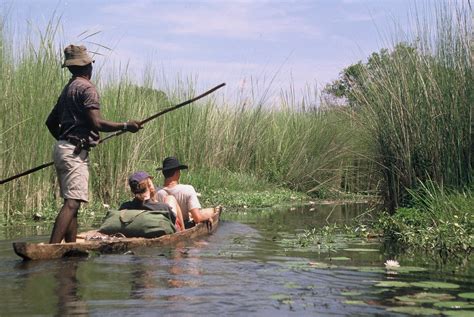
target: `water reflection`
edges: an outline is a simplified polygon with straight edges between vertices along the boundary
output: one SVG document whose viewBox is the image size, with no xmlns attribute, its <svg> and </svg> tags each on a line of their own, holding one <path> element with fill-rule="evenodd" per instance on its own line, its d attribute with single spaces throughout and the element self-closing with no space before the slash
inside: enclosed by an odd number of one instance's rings
<svg viewBox="0 0 474 317">
<path fill-rule="evenodd" d="M 156 299 L 153 292 L 151 291 L 165 284 L 166 281 L 155 280 L 155 268 L 152 266 L 137 260 L 135 268 L 131 275 L 131 287 L 130 298 L 135 299 L 141 299 L 147 301 L 152 301 Z"/>
<path fill-rule="evenodd" d="M 87 303 L 80 298 L 78 290 L 80 286 L 77 277 L 77 271 L 80 264 L 79 260 L 70 260 L 62 264 L 57 270 L 55 275 L 57 282 L 57 290 L 58 303 L 56 316 L 68 316 L 72 315 L 81 316 L 88 316 L 88 308 Z"/>
<path fill-rule="evenodd" d="M 18 276 L 18 282 L 26 292 L 22 294 L 25 298 L 24 299 L 32 302 L 35 313 L 59 316 L 68 316 L 72 315 L 81 316 L 88 316 L 88 310 L 87 303 L 80 298 L 78 290 L 80 285 L 77 278 L 77 271 L 81 262 L 75 259 L 69 260 L 47 261 L 23 261 L 19 262 L 15 265 L 15 269 L 21 272 Z M 29 291 L 34 292 L 28 296 Z M 20 301 L 17 305 L 21 305 Z"/>
<path fill-rule="evenodd" d="M 279 227 L 285 231 L 299 230 L 320 227 L 330 224 L 342 224 L 349 223 L 368 210 L 375 207 L 367 203 L 354 203 L 350 204 L 344 203 L 339 204 L 317 204 L 291 207 L 271 208 L 263 208 L 263 209 L 234 212 L 229 212 L 224 214 L 225 219 L 236 221 L 243 223 L 254 225 L 261 229 L 272 231 L 278 230 Z"/>
<path fill-rule="evenodd" d="M 410 283 L 414 282 L 439 281 L 458 284 L 459 288 L 434 291 L 456 297 L 460 293 L 472 292 L 473 278 L 473 267 L 470 263 L 465 271 L 438 271 L 427 259 L 397 258 L 402 267 L 411 271 L 388 274 L 383 264 L 387 258 L 378 249 L 378 244 L 359 239 L 339 241 L 331 252 L 323 248 L 302 247 L 290 243 L 301 230 L 316 226 L 324 226 L 327 222 L 341 222 L 351 220 L 364 210 L 362 206 L 353 208 L 343 205 L 273 210 L 269 209 L 238 215 L 238 221 L 228 221 L 233 215 L 225 215 L 226 220 L 221 222 L 217 231 L 211 236 L 199 241 L 191 241 L 170 249 L 146 248 L 124 255 L 105 255 L 82 260 L 68 260 L 19 262 L 12 252 L 10 242 L 0 241 L 0 295 L 1 315 L 58 315 L 110 315 L 243 316 L 328 316 L 400 316 L 386 309 L 399 304 L 398 296 L 410 296 L 429 291 L 419 286 L 396 288 L 376 286 L 383 282 Z M 416 266 L 423 266 L 422 270 L 414 270 Z M 433 304 L 422 304 L 431 308 Z"/>
</svg>

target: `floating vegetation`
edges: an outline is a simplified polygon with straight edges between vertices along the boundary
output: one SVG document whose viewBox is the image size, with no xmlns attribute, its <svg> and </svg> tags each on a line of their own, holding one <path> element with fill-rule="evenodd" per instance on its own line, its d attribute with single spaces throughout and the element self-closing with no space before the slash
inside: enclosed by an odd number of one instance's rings
<svg viewBox="0 0 474 317">
<path fill-rule="evenodd" d="M 384 269 L 380 267 L 357 267 L 356 270 L 360 272 L 373 273 L 385 273 L 385 269 Z"/>
<path fill-rule="evenodd" d="M 285 288 L 294 289 L 301 288 L 301 285 L 298 284 L 293 282 L 289 282 L 284 285 Z"/>
<path fill-rule="evenodd" d="M 439 302 L 434 304 L 435 307 L 440 308 L 460 309 L 474 308 L 474 304 L 468 302 L 456 301 L 442 301 L 444 302 Z M 473 316 L 474 314 L 474 312 L 470 312 L 472 313 Z"/>
<path fill-rule="evenodd" d="M 306 271 L 308 271 L 315 268 L 321 269 L 336 268 L 337 266 L 329 264 L 322 262 L 307 262 L 300 261 L 296 262 L 290 262 L 285 264 L 286 267 L 291 270 Z"/>
<path fill-rule="evenodd" d="M 379 252 L 379 250 L 377 249 L 373 249 L 357 248 L 347 248 L 345 249 L 344 250 L 344 251 L 357 252 Z"/>
<path fill-rule="evenodd" d="M 403 306 L 405 307 L 392 307 L 387 309 L 387 311 L 394 312 L 403 313 L 411 315 L 421 315 L 428 316 L 440 314 L 440 311 L 435 309 L 419 307 L 407 307 Z"/>
<path fill-rule="evenodd" d="M 347 296 L 358 296 L 363 294 L 362 292 L 358 291 L 345 291 L 340 293 L 342 294 L 340 295 Z"/>
<path fill-rule="evenodd" d="M 351 258 L 342 256 L 338 257 L 332 257 L 328 258 L 328 260 L 333 261 L 347 261 L 351 260 Z"/>
<path fill-rule="evenodd" d="M 417 293 L 412 295 L 398 296 L 395 297 L 396 300 L 406 303 L 436 303 L 436 302 L 449 300 L 454 298 L 454 296 L 448 294 L 430 293 L 424 292 L 420 292 L 422 293 Z"/>
<path fill-rule="evenodd" d="M 407 282 L 397 281 L 381 281 L 374 286 L 379 287 L 410 287 L 411 285 L 411 284 Z"/>
<path fill-rule="evenodd" d="M 285 294 L 272 294 L 270 297 L 270 299 L 275 300 L 281 303 L 290 305 L 290 304 L 294 303 L 293 302 L 290 295 Z"/>
<path fill-rule="evenodd" d="M 391 267 L 390 270 L 393 271 L 400 273 L 404 273 L 419 272 L 423 272 L 428 270 L 426 268 L 410 266 L 401 266 L 399 267 Z"/>
<path fill-rule="evenodd" d="M 342 303 L 349 305 L 362 305 L 366 306 L 369 305 L 365 302 L 361 300 L 346 300 Z"/>
<path fill-rule="evenodd" d="M 473 316 L 473 311 L 465 310 L 452 310 L 448 311 L 442 311 L 443 315 L 455 317 L 469 317 Z"/>
<path fill-rule="evenodd" d="M 462 298 L 470 299 L 474 299 L 474 292 L 466 292 L 464 293 L 459 293 L 458 296 Z"/>
<path fill-rule="evenodd" d="M 415 282 L 411 283 L 412 286 L 417 287 L 428 289 L 432 288 L 437 289 L 455 289 L 459 288 L 459 285 L 458 284 L 442 282 L 426 281 L 422 281 L 424 282 Z"/>
<path fill-rule="evenodd" d="M 428 289 L 453 289 L 460 288 L 458 284 L 443 282 L 429 281 L 417 282 L 407 283 L 409 282 L 395 281 L 380 281 L 382 282 L 378 282 L 375 286 L 380 287 L 418 287 Z"/>
<path fill-rule="evenodd" d="M 308 265 L 313 268 L 319 268 L 323 269 L 332 268 L 336 268 L 337 266 L 329 264 L 322 262 L 309 262 Z"/>
<path fill-rule="evenodd" d="M 400 267 L 400 265 L 398 261 L 394 260 L 387 260 L 384 264 L 387 269 L 395 269 Z"/>
</svg>

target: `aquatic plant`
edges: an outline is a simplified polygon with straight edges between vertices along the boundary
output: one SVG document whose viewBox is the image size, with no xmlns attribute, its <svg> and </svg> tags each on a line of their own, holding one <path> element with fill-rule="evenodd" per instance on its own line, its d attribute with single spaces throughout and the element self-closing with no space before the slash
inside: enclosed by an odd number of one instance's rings
<svg viewBox="0 0 474 317">
<path fill-rule="evenodd" d="M 440 185 L 462 188 L 472 182 L 473 169 L 472 144 L 472 127 L 473 123 L 472 104 L 474 97 L 474 78 L 472 70 L 472 30 L 471 11 L 466 2 L 443 2 L 431 7 L 425 16 L 434 15 L 433 21 L 422 21 L 416 15 L 413 19 L 419 30 L 407 32 L 397 29 L 393 34 L 402 34 L 406 37 L 396 36 L 390 49 L 384 49 L 371 55 L 366 63 L 360 62 L 345 69 L 341 79 L 328 88 L 329 93 L 346 97 L 349 104 L 359 116 L 355 118 L 360 120 L 360 127 L 368 130 L 375 148 L 377 161 L 384 179 L 382 191 L 387 208 L 392 212 L 398 207 L 405 205 L 409 196 L 407 189 L 414 189 L 422 181 L 430 180 Z"/>
<path fill-rule="evenodd" d="M 474 216 L 472 207 L 474 203 L 474 199 L 471 189 L 467 189 L 463 192 L 454 191 L 441 188 L 431 182 L 420 184 L 418 191 L 410 191 L 412 207 L 398 209 L 394 215 L 384 213 L 377 219 L 374 229 L 382 231 L 386 242 L 391 243 L 395 242 L 400 248 L 408 252 L 421 250 L 425 252 L 439 256 L 444 259 L 463 257 L 468 256 L 472 251 L 472 240 L 474 225 Z"/>
<path fill-rule="evenodd" d="M 393 260 L 387 260 L 384 264 L 387 269 L 399 268 L 400 266 L 401 265 L 397 262 L 399 261 Z"/>
</svg>

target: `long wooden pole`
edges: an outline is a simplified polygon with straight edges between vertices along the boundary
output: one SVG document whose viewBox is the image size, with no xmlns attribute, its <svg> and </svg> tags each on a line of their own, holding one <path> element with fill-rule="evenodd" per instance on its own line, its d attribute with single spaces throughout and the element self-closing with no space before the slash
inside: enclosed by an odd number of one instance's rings
<svg viewBox="0 0 474 317">
<path fill-rule="evenodd" d="M 223 83 L 193 98 L 171 107 L 165 109 L 141 121 L 140 122 L 140 126 L 164 114 L 177 109 L 194 102 L 204 97 L 225 86 L 225 83 Z M 54 162 L 49 162 L 28 170 L 16 175 L 7 178 L 0 181 L 0 185 L 21 177 L 30 174 L 54 164 Z M 99 144 L 104 142 L 109 139 L 120 135 L 128 131 L 117 131 L 100 140 Z"/>
</svg>

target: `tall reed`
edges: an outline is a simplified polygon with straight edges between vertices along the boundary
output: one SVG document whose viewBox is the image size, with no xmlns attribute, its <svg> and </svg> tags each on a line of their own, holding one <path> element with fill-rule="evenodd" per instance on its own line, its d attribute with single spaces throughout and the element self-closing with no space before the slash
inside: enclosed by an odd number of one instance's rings
<svg viewBox="0 0 474 317">
<path fill-rule="evenodd" d="M 392 211 L 407 198 L 407 188 L 415 188 L 418 182 L 430 179 L 441 186 L 462 187 L 472 182 L 472 147 L 473 141 L 472 128 L 473 122 L 472 103 L 474 99 L 474 84 L 470 51 L 471 22 L 469 10 L 453 10 L 447 5 L 436 8 L 437 25 L 435 30 L 420 29 L 414 40 L 395 45 L 392 51 L 382 54 L 378 60 L 374 60 L 370 68 L 365 68 L 363 84 L 355 88 L 354 95 L 363 114 L 363 120 L 376 142 L 378 158 L 385 181 L 384 195 Z"/>
<path fill-rule="evenodd" d="M 115 206 L 128 191 L 126 179 L 131 172 L 142 169 L 152 172 L 166 156 L 174 155 L 191 166 L 193 170 L 211 170 L 215 173 L 242 175 L 251 175 L 247 181 L 258 179 L 279 186 L 315 192 L 323 188 L 341 189 L 341 183 L 346 181 L 354 150 L 352 141 L 354 133 L 349 122 L 350 118 L 342 111 L 307 108 L 287 95 L 276 96 L 270 107 L 266 87 L 263 92 L 251 91 L 240 99 L 224 102 L 223 95 L 215 94 L 199 102 L 167 114 L 147 124 L 140 133 L 128 134 L 109 140 L 91 152 L 90 185 L 91 199 Z M 51 160 L 53 140 L 43 123 L 70 75 L 66 69 L 60 69 L 62 50 L 55 45 L 58 27 L 53 21 L 39 38 L 39 42 L 28 39 L 14 51 L 5 31 L 0 34 L 0 71 L 2 78 L 0 82 L 0 131 L 1 139 L 0 178 L 5 178 Z M 108 74 L 94 73 L 93 80 L 99 88 L 102 116 L 110 120 L 143 119 L 169 106 L 188 99 L 196 94 L 194 80 L 162 80 L 152 72 L 145 74 L 145 80 L 139 84 L 132 82 L 126 69 Z M 33 212 L 42 208 L 56 210 L 61 201 L 57 195 L 58 189 L 54 168 L 49 168 L 3 185 L 0 194 L 0 207 L 4 221 L 17 217 L 30 217 Z"/>
</svg>

